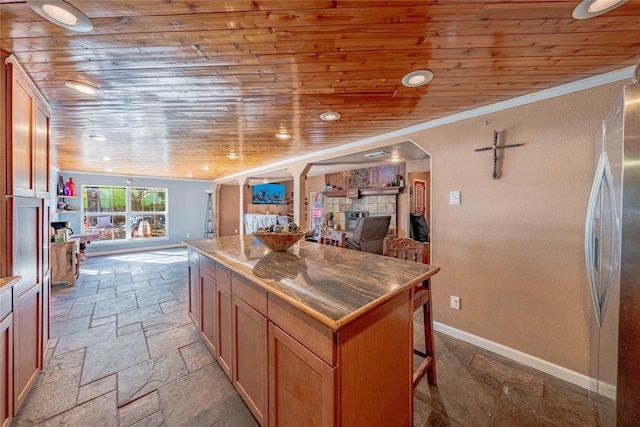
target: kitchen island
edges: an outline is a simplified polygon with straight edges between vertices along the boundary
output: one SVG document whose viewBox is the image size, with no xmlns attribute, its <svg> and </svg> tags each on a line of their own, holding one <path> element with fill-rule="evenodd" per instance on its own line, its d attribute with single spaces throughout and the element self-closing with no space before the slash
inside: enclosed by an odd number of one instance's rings
<svg viewBox="0 0 640 427">
<path fill-rule="evenodd" d="M 410 426 L 412 422 L 413 285 L 425 282 L 439 271 L 438 267 L 302 241 L 286 252 L 271 252 L 250 235 L 186 241 L 189 261 L 189 311 L 205 342 L 259 423 L 264 426 L 334 426 Z"/>
</svg>

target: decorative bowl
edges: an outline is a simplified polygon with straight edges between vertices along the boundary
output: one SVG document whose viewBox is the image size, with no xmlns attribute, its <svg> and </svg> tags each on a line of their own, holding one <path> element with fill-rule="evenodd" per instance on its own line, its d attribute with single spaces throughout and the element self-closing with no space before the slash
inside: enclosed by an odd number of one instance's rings
<svg viewBox="0 0 640 427">
<path fill-rule="evenodd" d="M 276 252 L 283 252 L 287 250 L 306 235 L 304 231 L 300 231 L 298 232 L 283 232 L 279 233 L 273 232 L 256 232 L 252 235 L 263 244 L 263 245 Z"/>
</svg>

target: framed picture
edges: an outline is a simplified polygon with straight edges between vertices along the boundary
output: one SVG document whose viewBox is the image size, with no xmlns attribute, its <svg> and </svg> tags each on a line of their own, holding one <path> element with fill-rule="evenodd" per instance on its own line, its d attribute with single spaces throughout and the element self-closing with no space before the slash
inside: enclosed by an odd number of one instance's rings
<svg viewBox="0 0 640 427">
<path fill-rule="evenodd" d="M 414 213 L 421 214 L 425 214 L 426 196 L 426 181 L 417 179 L 413 179 L 413 209 Z"/>
</svg>

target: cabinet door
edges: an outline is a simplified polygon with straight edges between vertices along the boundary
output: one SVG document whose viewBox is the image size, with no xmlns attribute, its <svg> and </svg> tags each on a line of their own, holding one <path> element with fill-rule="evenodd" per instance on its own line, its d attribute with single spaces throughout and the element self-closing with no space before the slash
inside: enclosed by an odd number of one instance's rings
<svg viewBox="0 0 640 427">
<path fill-rule="evenodd" d="M 206 274 L 201 272 L 201 328 L 204 342 L 210 350 L 212 354 L 216 353 L 217 324 L 216 320 L 215 299 L 215 280 Z"/>
<path fill-rule="evenodd" d="M 0 426 L 5 427 L 10 426 L 13 414 L 13 324 L 13 315 L 9 313 L 0 323 Z"/>
<path fill-rule="evenodd" d="M 12 72 L 11 93 L 11 116 L 9 124 L 11 128 L 11 141 L 10 146 L 12 170 L 12 194 L 16 196 L 35 197 L 34 178 L 33 172 L 34 168 L 34 122 L 33 118 L 34 102 L 34 95 L 27 82 L 14 68 Z"/>
<path fill-rule="evenodd" d="M 215 302 L 218 328 L 217 331 L 216 344 L 217 344 L 215 356 L 220 366 L 231 381 L 232 379 L 232 365 L 233 355 L 232 348 L 233 344 L 232 323 L 232 300 L 230 290 L 221 285 L 220 283 L 216 282 L 215 289 Z"/>
<path fill-rule="evenodd" d="M 269 321 L 269 426 L 276 426 L 282 425 L 327 426 L 335 425 L 334 420 L 334 390 L 336 370 L 315 355 L 275 325 Z"/>
<path fill-rule="evenodd" d="M 48 231 L 50 228 L 50 199 L 43 199 L 42 231 L 42 287 L 43 291 L 42 298 L 43 303 L 42 306 L 43 310 L 42 317 L 43 322 L 42 329 L 42 334 L 43 344 L 42 342 L 43 355 L 46 354 L 50 333 L 50 289 L 51 281 L 50 258 L 50 235 Z"/>
<path fill-rule="evenodd" d="M 189 314 L 192 320 L 198 329 L 201 330 L 201 311 L 200 292 L 201 287 L 200 282 L 200 273 L 199 268 L 190 263 L 188 264 L 189 274 Z"/>
<path fill-rule="evenodd" d="M 236 296 L 232 294 L 233 324 L 233 384 L 261 426 L 266 425 L 268 386 L 267 365 L 268 361 L 267 348 L 267 318 L 261 314 Z"/>
<path fill-rule="evenodd" d="M 35 178 L 35 196 L 41 198 L 47 198 L 49 194 L 49 115 L 39 105 L 35 107 L 35 135 L 34 154 L 35 168 L 34 172 Z"/>
<path fill-rule="evenodd" d="M 42 288 L 37 284 L 31 289 L 14 299 L 14 398 L 14 416 L 26 398 L 42 367 L 41 347 L 42 303 Z"/>
</svg>

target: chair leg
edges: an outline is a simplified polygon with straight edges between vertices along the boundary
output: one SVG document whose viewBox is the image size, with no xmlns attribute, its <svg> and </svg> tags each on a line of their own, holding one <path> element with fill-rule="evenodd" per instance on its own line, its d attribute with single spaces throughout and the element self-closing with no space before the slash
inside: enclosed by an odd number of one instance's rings
<svg viewBox="0 0 640 427">
<path fill-rule="evenodd" d="M 425 344 L 425 353 L 414 348 L 414 353 L 424 358 L 424 359 L 413 375 L 413 386 L 415 387 L 422 377 L 427 374 L 428 383 L 431 385 L 436 385 L 435 355 L 434 350 L 433 335 L 432 320 L 429 300 L 423 306 L 423 317 Z"/>
</svg>

